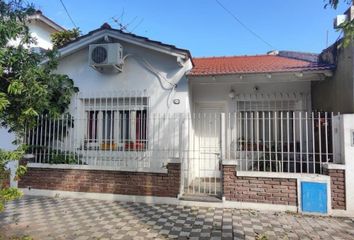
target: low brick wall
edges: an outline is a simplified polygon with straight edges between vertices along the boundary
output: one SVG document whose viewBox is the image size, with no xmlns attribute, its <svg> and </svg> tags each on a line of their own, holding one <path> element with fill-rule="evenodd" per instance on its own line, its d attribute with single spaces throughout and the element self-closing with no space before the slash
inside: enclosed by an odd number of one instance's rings
<svg viewBox="0 0 354 240">
<path fill-rule="evenodd" d="M 10 187 L 10 178 L 8 178 L 10 177 L 6 178 L 2 180 L 0 186 L 1 184 L 1 188 L 5 188 Z"/>
<path fill-rule="evenodd" d="M 5 179 L 0 179 L 0 189 L 2 188 L 6 188 L 10 187 L 10 172 L 8 171 L 7 170 L 4 174 L 3 178 Z"/>
<path fill-rule="evenodd" d="M 228 200 L 233 201 L 262 203 L 277 204 L 297 206 L 297 179 L 264 178 L 260 177 L 240 177 L 236 176 L 236 170 L 235 166 L 229 165 L 223 165 L 223 179 L 224 197 Z"/>
<path fill-rule="evenodd" d="M 37 189 L 83 192 L 106 193 L 132 195 L 150 196 L 169 197 L 175 197 L 179 194 L 180 180 L 180 163 L 170 163 L 167 165 L 168 173 L 156 173 L 134 172 L 117 171 L 95 170 L 62 169 L 48 168 L 33 168 L 29 167 L 25 176 L 23 176 L 19 183 L 19 188 L 25 188 L 29 187 Z"/>
<path fill-rule="evenodd" d="M 325 174 L 326 174 L 331 177 L 331 191 L 332 209 L 341 209 L 345 210 L 346 208 L 345 183 L 345 170 L 341 169 L 325 169 Z"/>
</svg>

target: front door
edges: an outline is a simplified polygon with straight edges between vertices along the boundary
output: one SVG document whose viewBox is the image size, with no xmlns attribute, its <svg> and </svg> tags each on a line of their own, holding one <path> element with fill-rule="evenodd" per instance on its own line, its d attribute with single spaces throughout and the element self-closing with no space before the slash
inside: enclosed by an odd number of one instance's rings
<svg viewBox="0 0 354 240">
<path fill-rule="evenodd" d="M 195 113 L 192 115 L 191 120 L 193 131 L 190 131 L 189 139 L 190 143 L 189 153 L 185 159 L 184 170 L 184 192 L 188 194 L 206 195 L 221 196 L 221 171 L 220 167 L 221 145 L 221 115 L 225 110 L 225 105 L 220 103 L 207 104 L 203 103 L 201 104 L 196 104 L 195 109 Z"/>
</svg>

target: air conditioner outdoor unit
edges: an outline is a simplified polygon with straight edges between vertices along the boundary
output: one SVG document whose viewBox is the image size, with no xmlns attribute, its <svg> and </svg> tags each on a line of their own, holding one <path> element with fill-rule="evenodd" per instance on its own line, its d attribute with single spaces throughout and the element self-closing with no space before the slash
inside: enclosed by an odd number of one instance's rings
<svg viewBox="0 0 354 240">
<path fill-rule="evenodd" d="M 102 72 L 120 72 L 122 71 L 123 61 L 123 49 L 120 43 L 106 43 L 104 44 L 91 44 L 89 47 L 89 65 L 95 69 L 96 70 Z"/>
</svg>

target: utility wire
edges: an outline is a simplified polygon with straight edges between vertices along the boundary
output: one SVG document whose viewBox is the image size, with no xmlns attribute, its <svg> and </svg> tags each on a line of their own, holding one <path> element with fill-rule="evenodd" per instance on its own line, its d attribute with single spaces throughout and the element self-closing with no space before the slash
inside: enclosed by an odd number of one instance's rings
<svg viewBox="0 0 354 240">
<path fill-rule="evenodd" d="M 244 28 L 253 35 L 261 41 L 270 47 L 270 48 L 275 49 L 273 45 L 272 45 L 268 42 L 265 40 L 259 35 L 246 25 L 236 16 L 228 9 L 218 0 L 215 0 L 221 8 L 223 8 L 229 15 L 233 17 L 233 19 L 237 22 Z"/>
<path fill-rule="evenodd" d="M 71 22 L 74 26 L 76 29 L 77 27 L 77 26 L 73 20 L 66 7 L 62 0 L 60 0 L 61 3 L 65 11 Z"/>
</svg>

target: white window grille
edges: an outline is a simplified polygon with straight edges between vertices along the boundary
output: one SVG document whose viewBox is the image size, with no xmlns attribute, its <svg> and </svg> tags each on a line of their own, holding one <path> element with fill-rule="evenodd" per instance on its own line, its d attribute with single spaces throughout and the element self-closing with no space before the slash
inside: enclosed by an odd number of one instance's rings
<svg viewBox="0 0 354 240">
<path fill-rule="evenodd" d="M 84 141 L 84 149 L 93 150 L 137 151 L 141 151 L 147 149 L 147 133 L 148 97 L 131 97 L 127 98 L 115 97 L 110 98 L 98 98 L 82 99 L 84 111 L 84 118 L 86 119 Z"/>
</svg>

